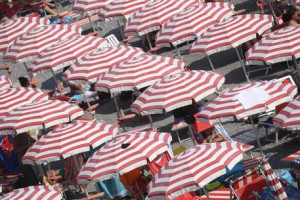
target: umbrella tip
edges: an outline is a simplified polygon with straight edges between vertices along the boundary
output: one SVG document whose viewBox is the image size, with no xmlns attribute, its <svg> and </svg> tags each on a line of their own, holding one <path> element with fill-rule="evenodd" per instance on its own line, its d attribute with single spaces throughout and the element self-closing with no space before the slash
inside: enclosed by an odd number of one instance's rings
<svg viewBox="0 0 300 200">
<path fill-rule="evenodd" d="M 122 149 L 125 149 L 130 146 L 130 143 L 123 143 L 121 146 Z"/>
</svg>

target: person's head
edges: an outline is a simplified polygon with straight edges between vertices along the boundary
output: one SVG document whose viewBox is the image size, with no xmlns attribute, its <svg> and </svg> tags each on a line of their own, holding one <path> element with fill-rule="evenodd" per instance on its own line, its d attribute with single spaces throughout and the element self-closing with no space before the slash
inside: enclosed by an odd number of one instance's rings
<svg viewBox="0 0 300 200">
<path fill-rule="evenodd" d="M 294 8 L 288 8 L 285 12 L 282 17 L 282 19 L 284 23 L 289 22 L 292 20 L 296 21 L 298 17 L 298 10 Z"/>
<path fill-rule="evenodd" d="M 30 87 L 30 83 L 28 79 L 25 77 L 19 77 L 18 79 L 21 86 L 24 87 Z"/>
</svg>

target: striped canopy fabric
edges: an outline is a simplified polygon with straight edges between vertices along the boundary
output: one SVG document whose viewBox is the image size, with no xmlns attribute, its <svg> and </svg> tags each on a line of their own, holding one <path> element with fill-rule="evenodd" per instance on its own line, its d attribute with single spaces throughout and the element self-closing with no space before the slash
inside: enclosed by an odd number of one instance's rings
<svg viewBox="0 0 300 200">
<path fill-rule="evenodd" d="M 81 28 L 74 25 L 51 25 L 47 26 L 41 26 L 34 29 L 21 35 L 8 47 L 6 52 L 3 58 L 7 62 L 14 64 L 18 62 L 23 62 L 35 59 L 41 52 L 60 40 L 63 39 L 81 34 Z"/>
<path fill-rule="evenodd" d="M 263 164 L 264 172 L 265 172 L 268 184 L 269 185 L 271 190 L 274 194 L 276 198 L 276 199 L 281 200 L 288 200 L 288 198 L 283 186 L 282 185 L 276 174 L 274 172 L 270 165 L 267 161 L 263 161 L 262 166 Z"/>
<path fill-rule="evenodd" d="M 39 185 L 35 186 L 31 186 L 23 188 L 13 190 L 13 191 L 3 195 L 1 198 L 3 200 L 60 200 L 63 198 L 61 192 L 59 188 L 54 186 L 48 186 Z"/>
<path fill-rule="evenodd" d="M 174 15 L 179 11 L 183 10 L 187 7 L 192 6 L 199 2 L 196 0 L 156 0 L 150 2 L 133 14 L 128 20 L 125 27 L 124 32 L 126 36 L 132 35 L 135 36 L 139 36 L 155 31 L 159 30 L 164 23 L 165 23 Z"/>
<path fill-rule="evenodd" d="M 207 105 L 204 108 L 199 114 L 199 118 L 204 118 L 212 123 L 217 122 L 222 122 L 233 121 L 235 118 L 240 119 L 266 111 L 267 109 L 274 108 L 278 105 L 287 102 L 291 101 L 297 93 L 297 86 L 289 83 L 285 83 L 270 81 L 271 82 L 263 81 L 236 87 L 223 93 L 213 100 Z M 247 98 L 243 98 L 253 103 L 255 104 L 247 106 L 238 98 L 243 96 L 247 94 Z M 266 97 L 268 98 L 260 100 L 260 95 L 268 96 Z"/>
<path fill-rule="evenodd" d="M 0 93 L 2 89 L 3 90 L 7 89 L 11 87 L 11 83 L 9 77 L 1 74 L 0 72 Z"/>
<path fill-rule="evenodd" d="M 110 0 L 76 0 L 72 8 L 72 11 L 76 12 L 83 15 L 84 14 L 90 15 L 90 16 L 100 12 L 112 1 Z"/>
<path fill-rule="evenodd" d="M 292 161 L 299 157 L 300 157 L 300 151 L 296 151 L 298 152 L 293 153 L 282 159 L 282 160 L 287 161 Z"/>
<path fill-rule="evenodd" d="M 99 17 L 100 17 L 103 19 L 111 20 L 112 19 L 128 19 L 131 14 L 137 11 L 142 7 L 147 4 L 151 0 L 112 0 L 104 9 L 103 11 L 99 13 Z"/>
<path fill-rule="evenodd" d="M 187 41 L 195 40 L 195 36 L 200 35 L 204 30 L 211 26 L 215 24 L 222 19 L 227 18 L 233 15 L 234 6 L 230 3 L 213 2 L 215 3 L 207 3 L 199 4 L 189 7 L 173 16 L 169 21 L 165 23 L 158 33 L 156 43 L 158 47 L 170 47 L 171 45 L 176 46 Z"/>
<path fill-rule="evenodd" d="M 105 38 L 90 36 L 76 36 L 67 38 L 56 43 L 46 49 L 40 53 L 29 69 L 31 72 L 35 73 L 42 70 L 50 69 L 56 71 L 72 64 L 78 59 L 88 53 L 94 50 L 102 48 L 107 47 L 107 41 Z"/>
<path fill-rule="evenodd" d="M 18 37 L 22 34 L 32 30 L 36 27 L 39 26 L 49 25 L 50 21 L 46 18 L 30 17 L 20 17 L 22 18 L 17 18 L 9 21 L 9 22 L 1 24 L 0 27 L 0 56 L 4 54 L 9 45 Z"/>
<path fill-rule="evenodd" d="M 149 184 L 148 199 L 162 200 L 168 197 L 172 199 L 176 197 L 205 186 L 207 184 L 226 173 L 226 168 L 230 170 L 240 161 L 243 159 L 243 153 L 245 150 L 243 144 L 235 141 L 227 141 L 229 142 L 209 143 L 195 146 L 194 148 L 188 149 L 173 158 L 163 167 L 162 167 Z"/>
<path fill-rule="evenodd" d="M 191 105 L 193 101 L 197 102 L 209 95 L 212 94 L 222 86 L 225 81 L 224 76 L 213 72 L 198 70 L 200 71 L 187 71 L 176 74 L 170 75 L 153 84 L 142 93 L 131 106 L 133 111 L 141 113 L 141 115 L 145 115 L 163 113 L 164 111 L 168 112 L 173 110 L 187 105 Z"/>
<path fill-rule="evenodd" d="M 32 88 L 26 87 L 28 88 L 21 87 L 19 88 L 12 88 L 4 90 L 0 90 L 0 120 L 5 117 L 8 113 L 10 111 L 16 108 L 36 101 L 46 100 L 50 99 L 49 98 L 48 94 L 43 91 L 39 89 Z"/>
<path fill-rule="evenodd" d="M 300 96 L 298 96 L 284 108 L 273 118 L 273 121 L 274 125 L 280 128 L 290 130 L 300 130 L 299 118 L 300 114 Z"/>
<path fill-rule="evenodd" d="M 184 62 L 180 60 L 167 57 L 150 55 L 145 55 L 143 56 L 135 57 L 129 60 L 127 60 L 111 68 L 103 75 L 99 78 L 94 88 L 98 91 L 109 92 L 114 93 L 124 91 L 132 91 L 140 89 L 151 85 L 165 76 L 183 71 L 185 64 Z"/>
<path fill-rule="evenodd" d="M 22 158 L 22 162 L 25 164 L 34 164 L 34 162 L 38 164 L 45 162 L 49 162 L 59 160 L 61 155 L 64 158 L 77 154 L 84 152 L 90 151 L 90 146 L 95 148 L 108 141 L 112 139 L 118 132 L 118 128 L 113 125 L 95 122 L 96 121 L 84 122 L 77 121 L 71 124 L 62 125 L 62 127 L 53 130 L 40 138 L 34 145 L 30 147 L 26 153 Z"/>
<path fill-rule="evenodd" d="M 95 83 L 100 75 L 104 74 L 109 69 L 114 66 L 122 62 L 132 58 L 136 56 L 141 56 L 146 54 L 142 49 L 134 47 L 129 46 L 125 46 L 121 45 L 123 46 L 110 47 L 100 50 L 93 51 L 85 55 L 79 59 L 72 65 L 68 69 L 63 75 L 66 80 L 70 82 L 74 81 L 79 82 L 86 82 Z"/>
<path fill-rule="evenodd" d="M 264 37 L 252 46 L 246 53 L 246 60 L 247 60 L 246 64 L 251 65 L 257 65 L 272 64 L 280 62 L 292 60 L 292 56 L 295 56 L 295 58 L 300 58 L 300 26 L 289 26 L 284 28 L 277 30 Z"/>
<path fill-rule="evenodd" d="M 74 119 L 83 115 L 83 110 L 76 105 L 70 104 L 70 103 L 58 100 L 47 100 L 43 101 L 40 101 L 24 105 L 16 108 L 8 112 L 8 114 L 0 120 L 0 134 L 18 133 L 22 133 L 31 130 L 36 130 L 46 128 L 60 124 L 72 121 Z"/>
<path fill-rule="evenodd" d="M 172 138 L 170 133 L 166 133 L 149 131 L 145 132 L 124 133 L 117 135 L 115 138 L 93 154 L 85 164 L 82 168 L 80 172 L 77 177 L 77 181 L 79 184 L 83 184 L 98 180 L 102 181 L 114 177 L 118 173 L 123 174 L 132 170 L 136 168 L 147 164 L 147 160 L 152 161 L 159 155 L 169 150 Z"/>
<path fill-rule="evenodd" d="M 272 27 L 272 15 L 250 14 L 245 15 L 240 15 L 234 16 L 218 23 L 210 27 L 203 32 L 193 44 L 190 51 L 191 54 L 197 53 L 210 55 L 218 52 L 226 50 L 231 48 L 235 48 L 244 43 L 255 38 L 256 38 L 256 34 L 262 34 L 266 30 Z"/>
</svg>

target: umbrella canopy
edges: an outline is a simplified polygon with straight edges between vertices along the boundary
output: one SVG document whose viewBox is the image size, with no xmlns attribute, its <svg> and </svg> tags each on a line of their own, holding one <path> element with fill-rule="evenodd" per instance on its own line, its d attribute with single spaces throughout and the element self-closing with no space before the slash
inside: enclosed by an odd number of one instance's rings
<svg viewBox="0 0 300 200">
<path fill-rule="evenodd" d="M 34 130 L 46 128 L 60 124 L 72 121 L 74 119 L 83 115 L 83 110 L 76 105 L 71 104 L 63 101 L 57 100 L 48 100 L 44 101 L 41 101 L 28 104 L 18 107 L 8 112 L 8 114 L 0 120 L 1 127 L 0 128 L 0 134 L 17 133 L 22 133 L 30 130 Z"/>
<path fill-rule="evenodd" d="M 300 122 L 299 124 L 300 116 L 300 96 L 298 96 L 277 114 L 273 119 L 273 121 L 274 125 L 283 129 L 292 130 L 300 130 Z"/>
<path fill-rule="evenodd" d="M 216 122 L 220 122 L 233 121 L 235 118 L 240 119 L 260 113 L 283 103 L 291 101 L 297 93 L 297 86 L 287 83 L 276 82 L 272 81 L 268 82 L 267 81 L 257 82 L 258 83 L 247 84 L 243 86 L 236 87 L 228 91 L 223 93 L 216 98 L 207 105 L 199 114 L 199 118 L 204 118 L 212 123 Z"/>
<path fill-rule="evenodd" d="M 138 90 L 145 87 L 151 85 L 165 76 L 183 71 L 185 64 L 184 62 L 180 60 L 167 57 L 150 55 L 146 55 L 142 56 L 136 57 L 118 64 L 110 69 L 103 75 L 99 78 L 94 88 L 98 91 L 109 92 L 114 93 L 124 91 L 129 91 Z"/>
<path fill-rule="evenodd" d="M 215 92 L 221 87 L 225 80 L 224 76 L 213 72 L 205 71 L 187 71 L 176 74 L 173 74 L 165 77 L 148 88 L 141 94 L 131 106 L 134 111 L 141 113 L 141 115 L 147 115 L 152 114 L 163 113 L 164 111 L 168 112 L 173 110 L 187 105 L 191 105 L 193 101 L 197 102 L 209 95 Z"/>
<path fill-rule="evenodd" d="M 199 4 L 189 7 L 173 16 L 169 21 L 165 23 L 158 33 L 156 42 L 157 46 L 162 47 L 170 47 L 171 45 L 176 46 L 187 41 L 194 40 L 195 35 L 199 35 L 206 29 L 210 26 L 215 24 L 219 21 L 225 18 L 232 16 L 234 7 L 231 3 L 213 2 L 215 3 L 207 3 Z"/>
<path fill-rule="evenodd" d="M 142 49 L 134 47 L 121 45 L 116 47 L 110 47 L 100 50 L 93 51 L 85 55 L 79 59 L 72 65 L 69 68 L 63 75 L 68 81 L 86 82 L 95 83 L 99 77 L 109 69 L 115 65 L 120 63 L 126 60 L 131 59 L 136 56 L 140 56 L 145 54 Z"/>
<path fill-rule="evenodd" d="M 3 200 L 49 200 L 60 200 L 63 198 L 60 189 L 58 188 L 59 187 L 38 185 L 39 186 L 33 186 L 17 189 L 13 190 L 13 191 L 3 195 L 1 198 Z"/>
<path fill-rule="evenodd" d="M 167 22 L 171 17 L 179 11 L 185 9 L 186 7 L 193 6 L 199 2 L 196 0 L 179 0 L 175 1 L 165 0 L 154 0 L 156 1 L 151 1 L 132 15 L 128 20 L 125 27 L 124 31 L 127 36 L 131 35 L 136 36 L 140 36 L 146 34 L 150 32 L 159 30 L 163 24 Z"/>
<path fill-rule="evenodd" d="M 61 69 L 66 66 L 68 66 L 72 64 L 79 58 L 92 51 L 100 48 L 107 47 L 107 40 L 103 38 L 99 37 L 87 36 L 72 36 L 74 37 L 64 39 L 54 44 L 41 52 L 28 70 L 34 73 L 43 70 L 47 69 L 51 69 L 54 71 Z"/>
<path fill-rule="evenodd" d="M 169 150 L 169 148 L 172 138 L 170 133 L 166 133 L 154 132 L 148 131 L 150 132 L 146 132 L 124 133 L 120 134 L 115 138 L 92 155 L 82 168 L 80 172 L 77 177 L 77 182 L 80 184 L 88 183 L 91 181 L 101 180 L 105 180 L 114 177 L 118 173 L 123 174 L 132 170 L 136 168 L 147 164 L 147 160 L 152 161 L 159 155 Z"/>
<path fill-rule="evenodd" d="M 149 2 L 151 1 L 149 0 L 138 0 L 140 1 L 134 0 L 112 0 L 104 9 L 99 15 L 102 19 L 109 19 L 107 20 L 114 19 L 128 19 L 131 14 L 137 11 L 142 7 Z"/>
<path fill-rule="evenodd" d="M 262 34 L 266 30 L 272 27 L 272 15 L 249 14 L 244 15 L 239 15 L 229 18 L 214 25 L 205 30 L 198 38 L 193 44 L 190 51 L 191 54 L 196 53 L 205 54 L 209 55 L 232 48 L 236 48 L 243 43 L 255 38 L 256 38 L 256 34 Z"/>
<path fill-rule="evenodd" d="M 1 74 L 0 72 L 0 93 L 2 89 L 3 90 L 7 89 L 11 87 L 11 83 L 9 77 Z"/>
<path fill-rule="evenodd" d="M 0 24 L 0 55 L 3 55 L 10 44 L 22 34 L 32 30 L 33 29 L 38 26 L 42 26 L 50 24 L 50 22 L 47 18 L 29 17 L 20 17 L 22 18 L 18 18 L 11 20 L 6 23 Z"/>
<path fill-rule="evenodd" d="M 171 159 L 164 167 L 162 167 L 149 184 L 148 199 L 162 200 L 167 198 L 165 197 L 173 198 L 184 194 L 191 191 L 197 190 L 199 186 L 202 187 L 214 180 L 222 175 L 226 174 L 226 168 L 230 170 L 243 158 L 243 152 L 250 146 L 234 141 L 227 141 L 229 142 L 210 143 L 199 145 L 187 150 Z"/>
<path fill-rule="evenodd" d="M 18 62 L 23 62 L 35 59 L 41 52 L 60 40 L 60 39 L 64 39 L 73 36 L 75 36 L 81 33 L 81 28 L 74 25 L 51 25 L 38 27 L 34 29 L 21 35 L 8 47 L 6 52 L 3 58 L 7 62 L 15 63 Z"/>
<path fill-rule="evenodd" d="M 92 15 L 100 12 L 108 5 L 111 0 L 76 0 L 72 8 L 72 11 L 82 14 L 87 14 L 91 16 Z"/>
<path fill-rule="evenodd" d="M 265 171 L 268 184 L 269 185 L 271 190 L 275 195 L 276 199 L 283 200 L 288 200 L 288 198 L 283 186 L 282 185 L 276 174 L 274 172 L 270 165 L 267 161 L 263 161 L 262 166 L 263 164 L 264 171 Z"/>
<path fill-rule="evenodd" d="M 292 56 L 295 56 L 295 58 L 300 58 L 300 26 L 289 26 L 284 28 L 277 30 L 264 37 L 252 46 L 246 53 L 246 60 L 247 60 L 246 64 L 251 65 L 257 65 L 272 64 L 285 61 L 292 60 Z"/>
<path fill-rule="evenodd" d="M 26 153 L 22 158 L 22 162 L 25 164 L 34 164 L 35 161 L 38 164 L 45 162 L 49 162 L 57 160 L 60 160 L 60 155 L 64 158 L 80 153 L 90 151 L 90 146 L 95 148 L 108 141 L 112 139 L 118 132 L 118 128 L 113 125 L 95 122 L 96 121 L 84 122 L 77 121 L 71 124 L 67 124 L 53 130 L 40 138 L 34 145 L 30 147 Z"/>
<path fill-rule="evenodd" d="M 39 89 L 31 88 L 27 87 L 29 88 L 19 87 L 21 88 L 12 88 L 4 90 L 0 90 L 0 120 L 5 117 L 8 113 L 10 111 L 20 106 L 37 101 L 46 100 L 50 99 L 49 98 L 48 94 L 43 91 Z"/>
</svg>

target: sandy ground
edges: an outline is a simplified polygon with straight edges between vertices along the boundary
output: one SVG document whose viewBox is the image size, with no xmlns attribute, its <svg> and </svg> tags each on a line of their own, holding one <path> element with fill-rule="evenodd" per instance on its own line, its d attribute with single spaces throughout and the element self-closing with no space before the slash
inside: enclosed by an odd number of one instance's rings
<svg viewBox="0 0 300 200">
<path fill-rule="evenodd" d="M 273 168 L 277 169 L 286 168 L 290 165 L 288 162 L 281 161 L 282 158 L 298 150 L 299 143 L 295 138 L 295 134 L 280 131 L 279 138 L 280 140 L 278 144 L 265 141 L 264 136 L 264 130 L 261 126 L 258 130 L 260 134 L 260 138 L 263 146 L 263 149 L 269 159 L 269 161 Z M 212 55 L 211 59 L 215 67 L 216 71 L 224 75 L 226 79 L 224 87 L 231 88 L 240 84 L 245 83 L 245 78 L 243 74 L 242 69 L 234 50 L 228 50 Z M 257 146 L 255 140 L 255 135 L 252 130 L 252 126 L 244 123 L 225 123 L 224 127 L 234 140 L 236 140 Z M 179 47 L 179 49 L 184 58 L 183 59 L 189 64 L 189 68 L 195 70 L 209 70 L 211 69 L 206 58 L 188 55 L 189 46 L 185 44 Z M 290 71 L 287 67 L 286 63 L 281 63 L 283 64 L 274 65 L 270 71 L 268 76 L 265 76 L 265 71 L 263 71 L 251 74 L 251 81 L 262 80 L 269 80 L 291 74 Z M 117 125 L 116 119 L 117 117 L 115 108 L 112 100 L 101 104 L 101 105 L 96 112 L 96 118 L 103 120 L 108 123 Z M 154 125 L 159 131 L 166 132 L 171 132 L 171 127 L 174 119 L 171 114 L 153 116 Z M 101 28 L 100 34 L 103 38 L 113 33 L 121 41 L 121 36 L 116 22 L 111 21 L 109 22 L 98 22 Z M 235 6 L 236 9 L 246 9 L 248 13 L 258 12 L 255 0 L 233 0 L 232 2 Z M 50 73 L 46 73 L 38 76 L 42 79 L 42 83 L 38 87 L 49 90 L 54 88 L 54 81 Z M 137 117 L 133 119 L 125 122 L 126 129 L 130 130 L 138 126 L 148 124 L 148 121 L 140 117 Z M 13 72 L 12 77 L 17 87 L 17 78 L 21 76 L 27 76 L 24 65 L 20 64 L 13 67 Z M 188 148 L 193 146 L 191 140 L 185 142 L 179 143 L 174 132 L 173 135 L 173 147 L 175 148 L 181 145 Z M 174 49 L 166 49 L 159 50 L 158 54 L 165 56 L 176 57 L 176 53 Z M 140 39 L 136 39 L 128 44 L 141 47 Z M 180 131 L 181 138 L 188 138 L 187 129 Z M 129 101 L 125 102 L 119 102 L 123 109 L 129 108 Z M 87 32 L 91 29 L 88 25 L 82 28 Z M 57 79 L 61 79 L 60 72 L 56 72 Z M 66 9 L 70 6 L 65 6 L 64 9 Z M 253 150 L 257 152 L 257 148 Z M 121 127 L 119 130 L 122 131 Z"/>
</svg>

